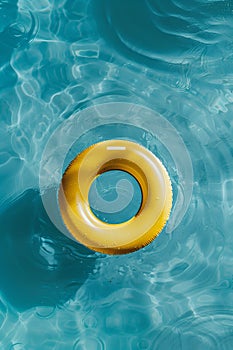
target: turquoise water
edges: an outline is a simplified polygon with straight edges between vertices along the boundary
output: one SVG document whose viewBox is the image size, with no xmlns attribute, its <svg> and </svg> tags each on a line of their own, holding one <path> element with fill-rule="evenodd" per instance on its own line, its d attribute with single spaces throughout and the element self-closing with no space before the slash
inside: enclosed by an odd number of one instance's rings
<svg viewBox="0 0 233 350">
<path fill-rule="evenodd" d="M 0 234 L 0 348 L 4 350 L 48 350 L 52 349 L 99 350 L 162 350 L 166 349 L 227 350 L 233 349 L 233 234 L 233 73 L 233 5 L 233 1 L 177 0 L 92 0 L 54 1 L 0 0 Z M 107 256 L 92 252 L 66 237 L 56 215 L 54 201 L 60 175 L 76 154 L 93 143 L 114 137 L 133 140 L 145 146 L 161 159 L 170 174 L 174 195 L 172 214 L 167 226 L 152 244 L 137 252 L 123 256 Z M 120 197 L 112 182 L 105 181 L 103 191 L 110 202 Z M 139 199 L 128 196 L 131 200 L 126 209 L 131 212 Z M 115 177 L 116 186 L 123 179 Z"/>
</svg>

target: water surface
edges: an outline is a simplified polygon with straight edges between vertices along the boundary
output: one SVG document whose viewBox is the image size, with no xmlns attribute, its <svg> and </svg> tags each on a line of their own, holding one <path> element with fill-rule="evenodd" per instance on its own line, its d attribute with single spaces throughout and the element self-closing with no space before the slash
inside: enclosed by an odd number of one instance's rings
<svg viewBox="0 0 233 350">
<path fill-rule="evenodd" d="M 233 346 L 233 260 L 232 256 L 233 242 L 232 230 L 233 220 L 233 50 L 233 1 L 177 0 L 95 0 L 68 0 L 31 2 L 26 0 L 1 0 L 0 5 L 0 176 L 0 344 L 2 349 L 30 350 L 69 349 L 82 350 L 125 349 L 140 350 L 187 349 L 204 350 L 211 349 L 231 350 Z M 43 207 L 39 185 L 40 164 L 45 147 L 51 136 L 61 125 L 79 112 L 95 105 L 119 101 L 141 105 L 149 108 L 168 121 L 184 143 L 192 163 L 193 175 L 192 181 L 193 191 L 187 212 L 175 229 L 162 232 L 154 242 L 140 251 L 124 256 L 107 256 L 91 252 L 65 237 L 52 223 Z M 185 184 L 179 181 L 182 176 L 174 161 L 177 146 L 172 147 L 167 135 L 168 148 L 155 135 L 138 127 L 126 126 L 122 122 L 118 128 L 95 128 L 78 140 L 67 155 L 69 159 L 92 142 L 117 136 L 133 139 L 144 145 L 162 159 L 171 177 L 176 201 L 180 192 L 185 197 Z"/>
</svg>

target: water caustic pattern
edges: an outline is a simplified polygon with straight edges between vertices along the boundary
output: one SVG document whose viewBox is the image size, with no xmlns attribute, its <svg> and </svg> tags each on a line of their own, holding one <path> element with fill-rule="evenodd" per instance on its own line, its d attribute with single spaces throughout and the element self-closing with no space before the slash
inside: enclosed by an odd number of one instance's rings
<svg viewBox="0 0 233 350">
<path fill-rule="evenodd" d="M 138 0 L 54 1 L 1 0 L 0 6 L 0 199 L 0 348 L 6 350 L 45 350 L 50 349 L 101 350 L 130 349 L 134 350 L 193 349 L 232 349 L 233 345 L 233 234 L 233 82 L 232 67 L 233 1 Z M 174 204 L 168 226 L 152 244 L 132 254 L 112 257 L 92 252 L 66 237 L 58 226 L 42 199 L 54 195 L 60 174 L 77 154 L 90 145 L 114 137 L 135 141 L 151 150 L 164 164 L 172 180 Z M 54 146 L 55 158 L 52 152 L 43 158 L 47 145 Z M 41 168 L 46 176 L 40 182 Z M 141 107 L 129 108 L 132 103 Z M 117 198 L 114 190 L 111 199 Z M 130 117 L 125 117 L 126 109 Z"/>
</svg>

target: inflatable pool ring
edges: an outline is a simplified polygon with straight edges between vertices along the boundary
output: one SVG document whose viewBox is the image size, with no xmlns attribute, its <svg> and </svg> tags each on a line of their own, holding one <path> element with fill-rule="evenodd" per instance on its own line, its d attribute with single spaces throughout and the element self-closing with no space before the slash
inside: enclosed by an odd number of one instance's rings
<svg viewBox="0 0 233 350">
<path fill-rule="evenodd" d="M 96 251 L 108 254 L 123 254 L 135 251 L 149 244 L 162 230 L 169 216 L 172 204 L 172 191 L 171 182 L 166 170 L 158 158 L 148 150 L 142 146 L 134 142 L 123 140 L 112 140 L 101 142 L 93 145 L 81 152 L 70 164 L 64 174 L 61 183 L 58 196 L 61 214 L 64 222 L 69 231 L 75 239 L 89 248 Z M 101 174 L 111 170 L 121 170 L 127 172 L 136 178 L 141 188 L 142 199 L 140 208 L 136 215 L 129 220 L 125 222 L 117 224 L 109 224 L 98 219 L 91 210 L 88 198 L 90 188 L 94 180 Z"/>
</svg>

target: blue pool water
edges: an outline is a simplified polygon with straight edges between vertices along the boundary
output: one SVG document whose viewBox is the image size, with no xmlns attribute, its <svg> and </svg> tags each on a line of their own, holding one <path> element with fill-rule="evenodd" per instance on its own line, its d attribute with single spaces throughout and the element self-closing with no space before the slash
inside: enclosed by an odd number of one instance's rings
<svg viewBox="0 0 233 350">
<path fill-rule="evenodd" d="M 183 0 L 44 0 L 38 1 L 18 0 L 0 0 L 0 268 L 0 350 L 25 350 L 132 350 L 231 350 L 233 346 L 233 80 L 233 1 Z M 122 256 L 108 256 L 92 252 L 65 236 L 55 214 L 53 200 L 61 174 L 74 156 L 92 143 L 111 138 L 129 139 L 144 145 L 163 161 L 171 177 L 174 196 L 171 217 L 166 228 L 152 244 L 137 252 Z M 110 204 L 135 185 L 117 173 L 113 178 L 97 184 L 96 189 Z M 131 198 L 125 210 L 119 213 L 123 218 L 134 210 L 141 194 L 136 192 L 136 197 L 121 198 L 126 201 Z"/>
</svg>

